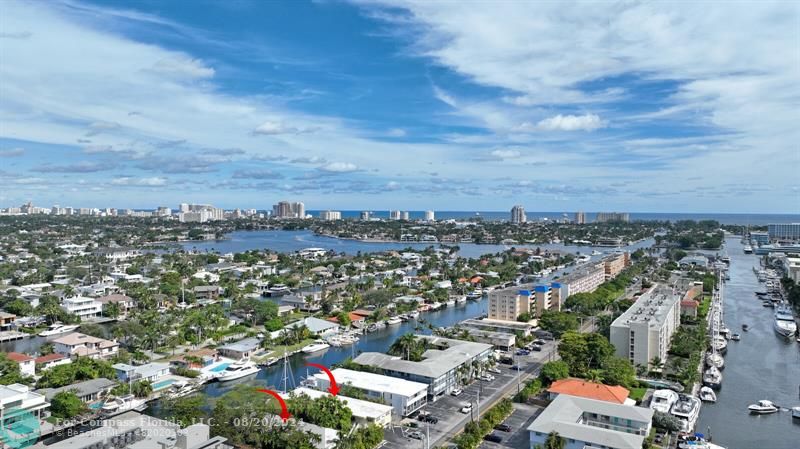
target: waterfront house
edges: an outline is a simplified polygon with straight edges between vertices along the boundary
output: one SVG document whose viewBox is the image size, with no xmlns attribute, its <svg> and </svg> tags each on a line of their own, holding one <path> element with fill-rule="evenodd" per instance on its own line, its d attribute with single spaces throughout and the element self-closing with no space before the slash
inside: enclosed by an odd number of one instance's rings
<svg viewBox="0 0 800 449">
<path fill-rule="evenodd" d="M 544 446 L 549 434 L 555 431 L 565 442 L 565 449 L 605 448 L 610 449 L 641 449 L 646 436 L 650 433 L 653 410 L 645 408 L 573 396 L 566 394 L 560 394 L 548 406 L 528 427 L 531 449 L 540 445 Z"/>
<path fill-rule="evenodd" d="M 635 401 L 628 398 L 630 392 L 627 388 L 620 386 L 612 386 L 575 378 L 567 378 L 554 381 L 548 389 L 548 399 L 553 400 L 561 394 L 609 402 L 624 405 L 634 405 Z"/>
<path fill-rule="evenodd" d="M 300 292 L 296 294 L 289 294 L 281 297 L 281 305 L 287 305 L 292 306 L 301 311 L 308 312 L 318 312 L 321 308 L 321 292 L 306 292 L 304 293 Z"/>
<path fill-rule="evenodd" d="M 72 391 L 85 403 L 89 403 L 94 402 L 108 395 L 112 389 L 116 386 L 116 382 L 105 378 L 96 378 L 57 388 L 47 388 L 37 391 L 44 395 L 49 402 L 56 394 L 67 391 Z"/>
<path fill-rule="evenodd" d="M 101 303 L 103 307 L 104 306 L 110 303 L 114 303 L 118 304 L 121 312 L 125 314 L 136 305 L 134 299 L 126 295 L 120 294 L 112 294 L 110 295 L 104 296 L 97 298 L 97 301 Z"/>
<path fill-rule="evenodd" d="M 64 298 L 61 303 L 61 308 L 67 312 L 78 316 L 83 320 L 94 317 L 100 316 L 102 312 L 102 303 L 99 302 L 92 298 L 80 296 Z"/>
<path fill-rule="evenodd" d="M 15 314 L 9 313 L 4 311 L 0 311 L 0 330 L 7 330 L 12 327 L 13 324 L 16 319 L 17 318 Z"/>
<path fill-rule="evenodd" d="M 29 355 L 15 352 L 6 352 L 6 357 L 10 360 L 17 362 L 21 375 L 27 377 L 33 377 L 35 374 L 35 359 Z"/>
<path fill-rule="evenodd" d="M 117 378 L 124 383 L 140 381 L 155 382 L 161 378 L 169 374 L 169 364 L 163 363 L 150 363 L 143 365 L 135 366 L 122 363 L 118 363 L 111 366 L 116 370 Z"/>
<path fill-rule="evenodd" d="M 203 286 L 197 286 L 193 288 L 193 292 L 197 300 L 214 300 L 218 298 L 221 292 L 221 287 L 213 285 L 207 285 Z"/>
<path fill-rule="evenodd" d="M 340 395 L 336 397 L 342 401 L 351 412 L 355 424 L 363 426 L 374 424 L 382 428 L 388 427 L 391 423 L 391 417 L 393 409 L 391 406 L 375 402 L 357 399 Z M 331 395 L 330 393 L 303 387 L 299 387 L 287 394 L 283 392 L 281 395 L 284 399 L 304 395 L 314 399 Z"/>
<path fill-rule="evenodd" d="M 245 359 L 249 358 L 259 349 L 261 341 L 257 338 L 247 338 L 242 340 L 224 345 L 217 348 L 217 351 L 220 356 L 227 357 L 236 360 Z"/>
<path fill-rule="evenodd" d="M 77 356 L 84 356 L 96 359 L 99 358 L 110 358 L 117 354 L 119 347 L 117 342 L 91 336 L 76 332 L 53 340 L 54 348 L 54 352 L 68 357 Z"/>
</svg>

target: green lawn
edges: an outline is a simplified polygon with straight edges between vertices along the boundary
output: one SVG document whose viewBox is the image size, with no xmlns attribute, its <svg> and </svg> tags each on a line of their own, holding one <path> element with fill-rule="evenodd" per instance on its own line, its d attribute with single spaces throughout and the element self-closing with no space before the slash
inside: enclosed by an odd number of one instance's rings
<svg viewBox="0 0 800 449">
<path fill-rule="evenodd" d="M 642 400 L 646 392 L 646 388 L 640 388 L 636 387 L 638 388 L 632 388 L 630 391 L 630 398 L 637 401 L 638 402 Z"/>
<path fill-rule="evenodd" d="M 280 346 L 275 348 L 263 358 L 274 357 L 279 358 L 283 357 L 285 352 L 293 352 L 309 344 L 313 343 L 316 339 L 306 339 L 294 345 L 286 346 Z"/>
</svg>

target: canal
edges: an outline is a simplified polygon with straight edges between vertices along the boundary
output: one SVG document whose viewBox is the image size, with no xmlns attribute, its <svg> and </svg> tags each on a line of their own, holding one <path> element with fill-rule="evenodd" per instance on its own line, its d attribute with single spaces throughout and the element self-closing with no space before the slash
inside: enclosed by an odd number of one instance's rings
<svg viewBox="0 0 800 449">
<path fill-rule="evenodd" d="M 730 341 L 725 359 L 726 368 L 723 372 L 723 384 L 716 403 L 703 405 L 697 427 L 697 432 L 712 434 L 714 442 L 730 449 L 797 449 L 800 445 L 800 420 L 792 419 L 790 412 L 785 410 L 773 415 L 750 415 L 747 406 L 761 399 L 768 399 L 781 406 L 789 408 L 800 404 L 800 344 L 779 336 L 773 329 L 773 309 L 764 307 L 753 293 L 764 288 L 753 273 L 753 267 L 759 265 L 759 256 L 744 254 L 742 245 L 738 237 L 731 237 L 726 240 L 727 252 L 731 259 L 730 280 L 725 283 L 724 320 L 731 331 L 741 333 L 741 342 Z M 749 324 L 749 332 L 742 332 L 741 324 Z"/>
</svg>

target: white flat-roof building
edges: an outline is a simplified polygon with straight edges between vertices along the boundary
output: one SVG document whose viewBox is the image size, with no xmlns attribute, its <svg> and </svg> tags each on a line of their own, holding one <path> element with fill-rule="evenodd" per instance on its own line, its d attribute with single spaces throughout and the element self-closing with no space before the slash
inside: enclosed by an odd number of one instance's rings
<svg viewBox="0 0 800 449">
<path fill-rule="evenodd" d="M 480 363 L 487 360 L 493 349 L 491 344 L 479 343 L 433 336 L 417 335 L 416 338 L 426 340 L 429 347 L 422 355 L 422 361 L 414 361 L 404 360 L 399 357 L 376 352 L 369 352 L 363 353 L 354 359 L 354 363 L 380 368 L 386 375 L 421 383 L 428 384 L 428 396 L 433 400 L 461 386 L 464 377 L 472 377 L 475 373 L 475 362 Z"/>
<path fill-rule="evenodd" d="M 676 293 L 674 289 L 663 285 L 656 284 L 646 292 L 624 313 L 613 322 L 610 329 L 610 342 L 614 345 L 617 356 L 628 359 L 635 365 L 650 366 L 651 361 L 658 356 L 662 361 L 666 360 L 671 338 L 680 324 L 680 303 L 683 295 Z"/>
<path fill-rule="evenodd" d="M 549 434 L 556 431 L 565 442 L 564 449 L 585 449 L 589 448 L 620 449 L 641 449 L 645 438 L 650 433 L 653 410 L 645 408 L 561 394 L 559 394 L 528 428 L 530 435 L 530 449 L 543 446 Z"/>
<path fill-rule="evenodd" d="M 122 382 L 132 382 L 141 381 L 154 382 L 163 377 L 169 374 L 169 364 L 165 363 L 154 363 L 156 362 L 137 366 L 120 363 L 114 364 L 112 367 L 116 370 L 117 378 Z"/>
<path fill-rule="evenodd" d="M 371 399 L 377 399 L 388 405 L 392 406 L 394 413 L 398 418 L 407 416 L 423 407 L 427 402 L 428 385 L 421 383 L 373 373 L 338 368 L 331 370 L 339 385 L 348 385 L 363 391 L 366 396 Z M 324 373 L 318 373 L 312 376 L 315 384 L 315 388 L 325 392 L 330 386 L 328 376 Z"/>
<path fill-rule="evenodd" d="M 74 297 L 64 298 L 61 303 L 61 308 L 67 312 L 74 314 L 80 317 L 82 320 L 86 318 L 100 316 L 102 312 L 103 304 L 93 298 L 78 296 Z"/>
<path fill-rule="evenodd" d="M 383 428 L 387 427 L 391 422 L 391 417 L 393 409 L 391 406 L 369 401 L 347 397 L 340 394 L 336 398 L 342 400 L 351 411 L 353 418 L 357 424 L 366 426 L 371 424 L 375 424 Z M 300 387 L 287 394 L 281 394 L 285 399 L 293 396 L 306 395 L 313 399 L 330 395 L 329 393 L 308 388 Z"/>
<path fill-rule="evenodd" d="M 23 412 L 27 412 L 37 417 L 41 417 L 43 411 L 47 409 L 50 405 L 43 394 L 32 391 L 28 386 L 16 383 L 8 385 L 0 385 L 0 425 L 5 428 L 7 418 L 10 413 Z"/>
</svg>

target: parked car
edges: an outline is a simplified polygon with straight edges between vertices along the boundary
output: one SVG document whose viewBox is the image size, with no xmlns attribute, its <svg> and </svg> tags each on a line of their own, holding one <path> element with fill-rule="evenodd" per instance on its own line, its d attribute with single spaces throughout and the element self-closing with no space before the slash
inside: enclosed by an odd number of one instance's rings
<svg viewBox="0 0 800 449">
<path fill-rule="evenodd" d="M 497 425 L 494 427 L 497 431 L 498 430 L 505 432 L 510 432 L 513 430 L 512 429 L 509 425 L 502 423 Z"/>
<path fill-rule="evenodd" d="M 462 407 L 460 410 L 461 413 L 467 414 L 471 413 L 472 409 L 472 403 L 464 403 L 463 405 L 462 403 Z"/>
<path fill-rule="evenodd" d="M 487 369 L 488 372 L 496 374 L 501 374 L 501 370 L 496 367 L 491 367 Z"/>
<path fill-rule="evenodd" d="M 513 359 L 511 358 L 502 358 L 501 360 L 500 358 L 500 363 L 509 365 L 513 364 Z"/>
<path fill-rule="evenodd" d="M 502 442 L 502 437 L 493 433 L 491 433 L 484 436 L 484 440 L 496 443 L 498 443 Z"/>
<path fill-rule="evenodd" d="M 422 422 L 426 422 L 431 424 L 435 424 L 438 423 L 438 418 L 434 417 L 430 413 L 425 411 L 421 411 L 417 416 L 417 420 L 421 421 Z"/>
<path fill-rule="evenodd" d="M 520 365 L 516 364 L 509 367 L 511 370 L 520 371 L 522 370 L 522 367 Z"/>
<path fill-rule="evenodd" d="M 458 396 L 463 392 L 462 389 L 458 388 L 457 388 L 453 390 L 449 393 L 453 396 Z"/>
<path fill-rule="evenodd" d="M 527 355 L 530 353 L 528 350 L 522 349 L 520 349 L 516 351 L 516 355 L 518 356 L 522 356 Z"/>
<path fill-rule="evenodd" d="M 531 350 L 535 352 L 541 352 L 542 350 L 542 346 L 538 345 L 533 345 L 535 346 L 532 346 Z"/>
<path fill-rule="evenodd" d="M 534 346 L 535 345 L 542 345 L 546 344 L 545 340 L 541 339 L 537 339 L 533 341 Z"/>
<path fill-rule="evenodd" d="M 408 434 L 409 437 L 415 439 L 421 440 L 423 439 L 423 435 L 422 432 L 418 431 L 413 431 Z"/>
<path fill-rule="evenodd" d="M 484 374 L 485 375 L 478 376 L 478 379 L 484 381 L 491 381 L 495 379 L 493 378 L 495 377 Z"/>
</svg>

